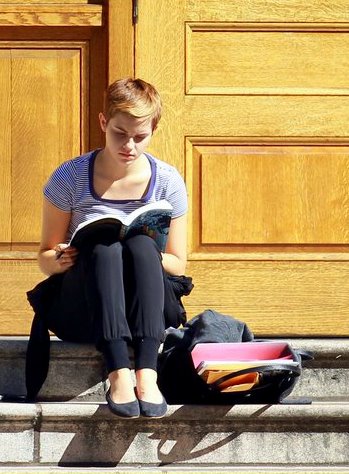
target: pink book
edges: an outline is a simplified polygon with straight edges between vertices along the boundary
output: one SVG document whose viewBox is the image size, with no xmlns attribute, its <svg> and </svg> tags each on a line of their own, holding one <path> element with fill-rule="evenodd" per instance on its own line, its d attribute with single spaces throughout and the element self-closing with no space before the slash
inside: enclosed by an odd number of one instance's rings
<svg viewBox="0 0 349 474">
<path fill-rule="evenodd" d="M 270 342 L 253 342 L 231 343 L 201 343 L 196 345 L 191 352 L 192 360 L 196 369 L 203 364 L 231 362 L 244 361 L 270 361 L 271 363 L 280 362 L 292 359 L 287 342 L 272 341 Z"/>
</svg>

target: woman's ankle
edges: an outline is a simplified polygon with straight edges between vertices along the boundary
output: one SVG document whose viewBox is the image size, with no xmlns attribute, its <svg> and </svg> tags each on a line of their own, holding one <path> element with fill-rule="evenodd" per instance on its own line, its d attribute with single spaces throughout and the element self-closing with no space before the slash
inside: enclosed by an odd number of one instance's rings
<svg viewBox="0 0 349 474">
<path fill-rule="evenodd" d="M 108 376 L 110 384 L 110 395 L 112 399 L 115 403 L 127 403 L 131 401 L 135 400 L 134 383 L 132 376 L 131 370 L 128 368 L 123 368 L 110 372 Z"/>
<path fill-rule="evenodd" d="M 152 403 L 162 403 L 163 397 L 158 387 L 157 382 L 157 373 L 155 370 L 147 368 L 136 370 L 136 386 L 137 396 L 140 400 L 145 401 Z"/>
</svg>

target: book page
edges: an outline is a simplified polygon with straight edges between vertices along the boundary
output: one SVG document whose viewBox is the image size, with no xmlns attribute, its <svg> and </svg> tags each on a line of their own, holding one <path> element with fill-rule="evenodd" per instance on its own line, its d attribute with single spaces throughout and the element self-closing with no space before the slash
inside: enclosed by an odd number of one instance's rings
<svg viewBox="0 0 349 474">
<path fill-rule="evenodd" d="M 147 235 L 157 242 L 156 243 L 161 251 L 165 250 L 171 219 L 173 209 L 171 204 L 165 200 L 155 201 L 144 205 L 122 218 L 112 214 L 107 214 L 95 217 L 87 221 L 80 224 L 74 232 L 70 241 L 70 245 L 81 248 L 87 245 L 94 245 L 98 243 L 104 243 L 108 244 L 124 240 L 125 238 L 140 234 Z"/>
</svg>

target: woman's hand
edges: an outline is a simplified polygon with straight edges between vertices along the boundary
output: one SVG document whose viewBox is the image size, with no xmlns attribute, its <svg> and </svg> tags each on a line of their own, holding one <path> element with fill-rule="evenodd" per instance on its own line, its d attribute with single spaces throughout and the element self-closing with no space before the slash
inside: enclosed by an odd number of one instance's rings
<svg viewBox="0 0 349 474">
<path fill-rule="evenodd" d="M 57 263 L 59 264 L 60 272 L 65 272 L 75 264 L 78 253 L 77 249 L 68 245 L 68 244 L 61 243 L 56 245 L 54 249 L 56 253 L 55 256 Z"/>
<path fill-rule="evenodd" d="M 77 254 L 77 250 L 64 243 L 59 243 L 66 241 L 71 216 L 71 212 L 65 212 L 55 206 L 46 198 L 43 199 L 43 210 L 42 233 L 40 247 L 38 255 L 38 260 L 41 271 L 48 276 L 57 273 L 63 273 L 73 266 L 76 260 Z"/>
</svg>

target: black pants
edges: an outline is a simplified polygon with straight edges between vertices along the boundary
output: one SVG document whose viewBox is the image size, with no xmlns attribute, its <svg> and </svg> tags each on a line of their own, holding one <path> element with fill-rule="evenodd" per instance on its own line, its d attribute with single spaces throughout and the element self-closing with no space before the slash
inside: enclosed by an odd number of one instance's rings
<svg viewBox="0 0 349 474">
<path fill-rule="evenodd" d="M 54 301 L 48 317 L 50 329 L 62 340 L 74 342 L 94 342 L 99 350 L 104 354 L 108 372 L 130 366 L 128 346 L 133 346 L 135 358 L 135 369 L 148 368 L 156 369 L 158 349 L 165 330 L 164 315 L 164 275 L 161 260 L 161 255 L 154 241 L 147 236 L 137 235 L 121 243 L 98 244 L 88 250 L 79 254 L 76 264 L 64 274 L 61 289 Z"/>
</svg>

